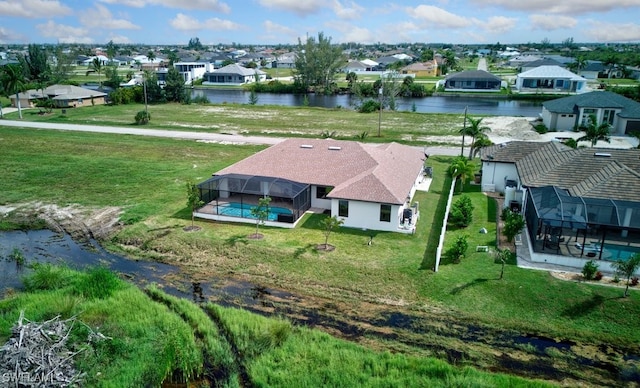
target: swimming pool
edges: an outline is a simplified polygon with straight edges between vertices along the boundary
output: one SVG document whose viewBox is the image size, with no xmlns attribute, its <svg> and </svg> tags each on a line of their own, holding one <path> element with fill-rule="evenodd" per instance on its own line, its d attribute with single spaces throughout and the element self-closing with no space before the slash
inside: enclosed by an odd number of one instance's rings
<svg viewBox="0 0 640 388">
<path fill-rule="evenodd" d="M 606 256 L 606 260 L 611 261 L 616 261 L 621 260 L 626 261 L 634 255 L 640 252 L 640 247 L 628 246 L 613 244 L 608 244 L 604 243 L 604 251 L 611 254 Z"/>
<path fill-rule="evenodd" d="M 219 205 L 217 207 L 218 214 L 232 217 L 251 218 L 255 219 L 256 218 L 251 212 L 252 209 L 258 207 L 257 205 L 254 205 L 243 203 L 230 202 L 230 203 Z M 292 211 L 286 208 L 279 207 L 273 206 L 269 206 L 269 212 L 267 220 L 272 221 L 278 221 L 278 215 L 280 214 L 293 215 Z"/>
</svg>

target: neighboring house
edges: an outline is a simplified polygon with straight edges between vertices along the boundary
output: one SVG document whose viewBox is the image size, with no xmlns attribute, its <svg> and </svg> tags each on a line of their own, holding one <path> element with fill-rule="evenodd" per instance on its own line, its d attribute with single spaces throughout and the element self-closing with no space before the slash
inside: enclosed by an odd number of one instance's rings
<svg viewBox="0 0 640 388">
<path fill-rule="evenodd" d="M 601 271 L 613 272 L 611 262 L 626 259 L 632 255 L 640 252 L 640 149 L 609 149 L 585 148 L 573 149 L 558 142 L 523 142 L 518 141 L 484 148 L 481 153 L 482 169 L 482 191 L 498 191 L 504 194 L 504 206 L 521 211 L 526 219 L 527 227 L 523 232 L 520 249 L 524 249 L 532 261 L 558 264 L 581 269 L 588 260 L 597 260 Z"/>
<path fill-rule="evenodd" d="M 592 92 L 555 99 L 544 102 L 541 116 L 545 125 L 549 130 L 566 131 L 572 131 L 576 128 L 587 123 L 591 115 L 595 115 L 597 120 L 596 125 L 607 123 L 611 125 L 610 134 L 615 135 L 622 135 L 640 131 L 640 103 L 613 92 L 603 91 L 592 91 Z"/>
<path fill-rule="evenodd" d="M 535 60 L 531 62 L 528 62 L 524 63 L 520 66 L 520 70 L 521 72 L 525 72 L 536 68 L 542 66 L 556 66 L 565 67 L 565 65 L 564 65 L 559 62 L 555 60 L 546 58 L 542 58 L 542 59 Z"/>
<path fill-rule="evenodd" d="M 296 53 L 287 53 L 279 56 L 276 59 L 272 64 L 273 69 L 274 68 L 278 68 L 291 69 L 295 68 Z"/>
<path fill-rule="evenodd" d="M 447 75 L 444 81 L 445 90 L 450 91 L 471 91 L 494 92 L 501 90 L 502 79 L 486 71 L 480 70 L 473 71 L 464 71 Z"/>
<path fill-rule="evenodd" d="M 383 70 L 390 66 L 391 65 L 402 61 L 402 60 L 394 56 L 384 56 L 386 57 L 381 57 L 376 59 L 377 64 L 378 62 L 377 70 Z"/>
<path fill-rule="evenodd" d="M 224 53 L 218 52 L 219 53 L 214 53 L 208 60 L 209 63 L 213 63 L 216 68 L 222 67 L 222 64 L 226 61 L 231 59 L 232 58 Z"/>
<path fill-rule="evenodd" d="M 256 82 L 261 82 L 266 80 L 266 73 L 258 69 L 251 69 L 243 67 L 237 64 L 231 64 L 218 69 L 208 72 L 203 75 L 203 85 L 228 84 L 242 84 Z"/>
<path fill-rule="evenodd" d="M 363 61 L 350 61 L 342 68 L 342 72 L 347 73 L 347 74 L 351 72 L 358 73 L 362 73 L 374 71 L 376 68 L 377 64 L 373 65 L 366 63 Z"/>
<path fill-rule="evenodd" d="M 271 206 L 277 207 L 279 215 L 274 214 L 269 225 L 294 228 L 296 222 L 309 209 L 339 217 L 346 227 L 406 233 L 413 233 L 418 216 L 417 205 L 411 203 L 416 190 L 423 177 L 424 155 L 419 149 L 395 143 L 385 144 L 370 144 L 329 139 L 305 139 L 291 138 L 270 147 L 214 174 L 212 178 L 198 185 L 202 200 L 207 204 L 196 212 L 195 216 L 208 219 L 239 222 L 256 222 L 236 210 L 235 217 L 229 215 L 228 208 L 243 209 L 249 204 L 256 204 L 259 197 L 268 196 L 272 198 Z"/>
<path fill-rule="evenodd" d="M 191 84 L 195 81 L 203 78 L 205 74 L 214 70 L 214 65 L 208 61 L 204 60 L 193 61 L 183 61 L 174 63 L 174 67 L 180 73 L 184 80 L 185 84 Z M 158 81 L 160 85 L 166 83 L 166 75 L 168 72 L 168 68 L 161 68 L 157 70 Z"/>
<path fill-rule="evenodd" d="M 586 79 L 575 74 L 559 66 L 541 66 L 534 69 L 521 73 L 517 75 L 515 88 L 520 92 L 563 93 L 582 93 L 588 91 Z"/>
<path fill-rule="evenodd" d="M 585 67 L 579 70 L 578 74 L 586 79 L 595 80 L 599 77 L 599 75 L 605 71 L 604 65 L 599 61 L 588 61 Z"/>
<path fill-rule="evenodd" d="M 523 64 L 530 63 L 541 59 L 543 58 L 539 55 L 518 55 L 510 57 L 507 63 L 508 66 L 516 68 L 520 68 Z"/>
<path fill-rule="evenodd" d="M 36 90 L 32 89 L 18 95 L 21 108 L 32 107 L 36 107 L 38 102 L 47 98 L 51 98 L 55 103 L 56 107 L 61 108 L 66 108 L 86 106 L 99 105 L 105 104 L 107 95 L 108 94 L 98 91 L 79 87 L 71 85 L 56 85 L 58 84 L 47 87 L 44 90 L 40 89 Z M 14 93 L 10 98 L 13 107 L 17 107 L 16 97 Z"/>
<path fill-rule="evenodd" d="M 402 74 L 413 74 L 417 77 L 430 77 L 437 76 L 441 75 L 441 71 L 436 59 L 430 61 L 424 62 L 417 62 L 404 67 L 400 70 Z"/>
</svg>

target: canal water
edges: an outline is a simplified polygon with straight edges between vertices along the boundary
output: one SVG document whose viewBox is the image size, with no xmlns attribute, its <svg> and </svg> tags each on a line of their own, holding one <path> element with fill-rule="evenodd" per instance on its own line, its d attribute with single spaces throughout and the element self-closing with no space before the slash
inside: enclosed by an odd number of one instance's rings
<svg viewBox="0 0 640 388">
<path fill-rule="evenodd" d="M 398 111 L 412 111 L 415 104 L 415 112 L 426 113 L 463 113 L 466 107 L 468 114 L 473 115 L 495 115 L 537 117 L 541 112 L 542 106 L 540 101 L 512 100 L 507 100 L 490 96 L 485 97 L 481 96 L 432 96 L 421 98 L 397 98 L 396 102 Z M 206 96 L 211 103 L 218 104 L 230 103 L 245 104 L 249 103 L 250 92 L 237 89 L 192 89 L 192 97 L 201 96 Z M 341 107 L 347 109 L 352 109 L 356 100 L 353 96 L 341 94 L 328 96 L 324 95 L 307 94 L 308 106 L 331 108 Z M 258 105 L 305 106 L 305 95 L 297 94 L 258 93 Z"/>
</svg>

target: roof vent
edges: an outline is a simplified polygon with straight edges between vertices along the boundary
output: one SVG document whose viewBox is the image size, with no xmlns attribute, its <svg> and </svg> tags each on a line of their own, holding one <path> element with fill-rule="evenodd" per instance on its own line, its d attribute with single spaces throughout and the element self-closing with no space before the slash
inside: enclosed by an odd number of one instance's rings
<svg viewBox="0 0 640 388">
<path fill-rule="evenodd" d="M 337 146 L 329 146 L 328 149 L 331 150 L 341 150 L 341 147 Z"/>
<path fill-rule="evenodd" d="M 306 144 L 302 144 L 301 146 L 300 144 L 300 148 L 304 148 L 309 149 L 313 148 L 313 145 Z"/>
<path fill-rule="evenodd" d="M 604 153 L 596 152 L 595 154 L 594 152 L 594 157 L 611 157 L 611 154 L 609 153 Z"/>
</svg>

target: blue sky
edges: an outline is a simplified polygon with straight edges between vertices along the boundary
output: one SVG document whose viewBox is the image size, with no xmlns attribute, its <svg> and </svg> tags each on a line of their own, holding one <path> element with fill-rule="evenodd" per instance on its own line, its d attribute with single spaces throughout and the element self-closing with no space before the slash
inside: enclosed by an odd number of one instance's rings
<svg viewBox="0 0 640 388">
<path fill-rule="evenodd" d="M 112 40 L 117 43 L 186 44 L 193 37 L 198 37 L 203 44 L 231 43 L 258 44 L 297 43 L 299 37 L 315 36 L 321 31 L 335 43 L 349 42 L 374 43 L 424 42 L 473 44 L 492 43 L 538 43 L 545 39 L 557 44 L 570 37 L 576 42 L 640 42 L 640 0 L 441 0 L 429 1 L 337 0 L 0 0 L 0 44 L 15 43 L 84 43 L 101 44 Z"/>
</svg>

